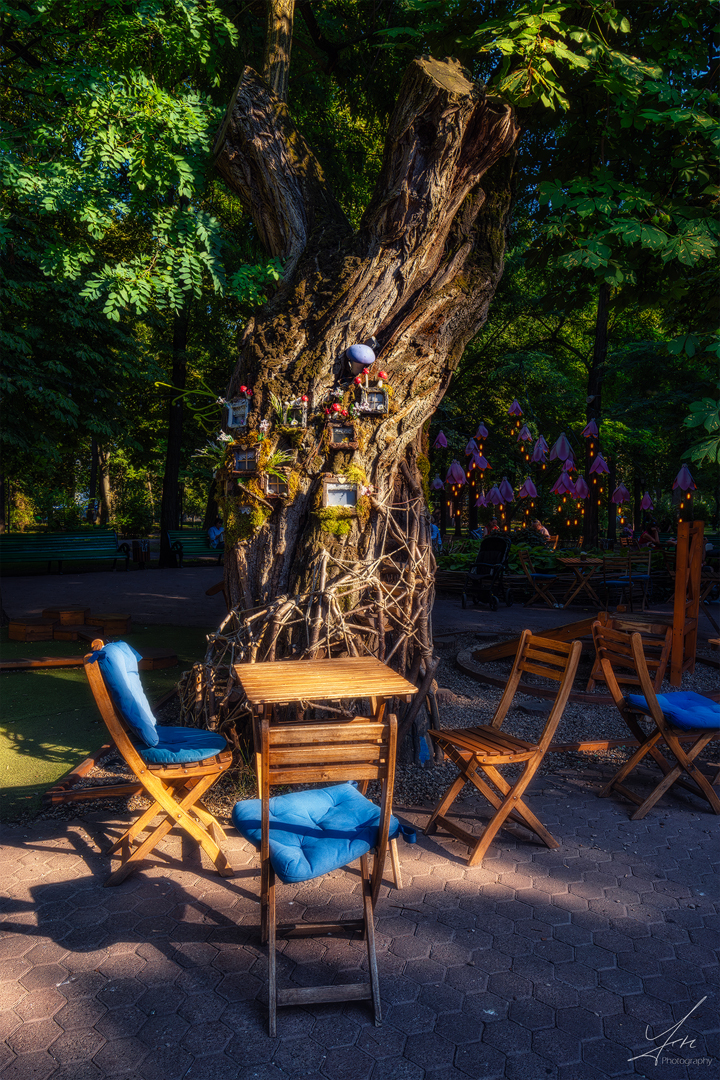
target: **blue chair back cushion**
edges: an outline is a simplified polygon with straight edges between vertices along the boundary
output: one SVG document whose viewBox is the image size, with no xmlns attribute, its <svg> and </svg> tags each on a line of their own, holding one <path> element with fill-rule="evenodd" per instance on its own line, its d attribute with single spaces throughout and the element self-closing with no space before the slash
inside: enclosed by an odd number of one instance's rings
<svg viewBox="0 0 720 1080">
<path fill-rule="evenodd" d="M 356 860 L 377 845 L 381 809 L 365 797 L 351 784 L 340 784 L 329 788 L 306 790 L 270 798 L 270 861 L 279 879 L 285 883 L 297 883 L 313 879 Z M 244 838 L 260 849 L 261 837 L 261 803 L 259 799 L 236 802 L 232 815 L 233 823 Z M 401 832 L 398 820 L 392 815 L 389 830 L 390 838 L 395 839 Z"/>
<path fill-rule="evenodd" d="M 670 694 L 658 694 L 657 699 L 666 719 L 674 726 L 684 730 L 705 731 L 720 730 L 720 705 L 695 692 L 689 691 L 678 691 Z M 626 697 L 629 703 L 642 709 L 648 709 L 645 696 L 632 694 Z"/>
<path fill-rule="evenodd" d="M 142 746 L 149 747 L 157 746 L 159 741 L 155 720 L 140 681 L 138 666 L 140 655 L 125 642 L 120 641 L 106 644 L 103 649 L 93 654 L 99 666 L 112 701 Z"/>
<path fill-rule="evenodd" d="M 160 726 L 157 730 L 158 739 L 156 745 L 149 747 L 136 744 L 136 748 L 146 762 L 154 764 L 179 764 L 196 763 L 227 750 L 227 743 L 224 737 L 208 730 L 182 727 Z"/>
</svg>

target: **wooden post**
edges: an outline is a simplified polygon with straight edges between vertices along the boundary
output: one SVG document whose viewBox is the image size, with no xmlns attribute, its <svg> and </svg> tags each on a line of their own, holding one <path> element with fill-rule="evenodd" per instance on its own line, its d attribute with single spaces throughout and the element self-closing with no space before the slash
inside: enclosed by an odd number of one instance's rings
<svg viewBox="0 0 720 1080">
<path fill-rule="evenodd" d="M 704 550 L 704 522 L 683 522 L 678 525 L 675 584 L 673 612 L 673 632 L 670 671 L 670 684 L 677 687 L 682 684 L 682 676 L 685 671 L 694 672 L 697 644 L 700 596 L 700 581 Z"/>
</svg>

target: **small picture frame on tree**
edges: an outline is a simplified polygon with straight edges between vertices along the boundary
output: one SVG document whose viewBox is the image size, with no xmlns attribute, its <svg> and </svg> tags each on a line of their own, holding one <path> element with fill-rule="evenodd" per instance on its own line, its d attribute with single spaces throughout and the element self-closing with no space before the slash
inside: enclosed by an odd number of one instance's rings
<svg viewBox="0 0 720 1080">
<path fill-rule="evenodd" d="M 262 479 L 262 483 L 263 489 L 266 495 L 271 498 L 287 498 L 289 495 L 289 486 L 287 477 L 268 473 L 264 473 Z"/>
<path fill-rule="evenodd" d="M 357 437 L 354 425 L 349 423 L 332 423 L 328 424 L 329 444 L 330 450 L 341 450 L 358 449 Z"/>
<path fill-rule="evenodd" d="M 387 414 L 388 410 L 388 393 L 384 388 L 372 387 L 362 387 L 359 407 L 361 411 L 371 414 Z"/>
<path fill-rule="evenodd" d="M 358 484 L 343 480 L 333 479 L 325 479 L 323 486 L 323 507 L 343 507 L 352 509 L 357 506 L 358 496 Z"/>
<path fill-rule="evenodd" d="M 256 472 L 257 468 L 257 447 L 235 447 L 232 451 L 232 471 L 233 475 L 244 475 Z"/>
<path fill-rule="evenodd" d="M 286 426 L 295 427 L 306 428 L 308 419 L 308 402 L 304 402 L 294 403 L 288 406 L 286 417 Z"/>
<path fill-rule="evenodd" d="M 226 413 L 225 426 L 229 428 L 240 428 L 247 427 L 250 407 L 250 400 L 246 397 L 242 397 L 226 403 Z"/>
</svg>

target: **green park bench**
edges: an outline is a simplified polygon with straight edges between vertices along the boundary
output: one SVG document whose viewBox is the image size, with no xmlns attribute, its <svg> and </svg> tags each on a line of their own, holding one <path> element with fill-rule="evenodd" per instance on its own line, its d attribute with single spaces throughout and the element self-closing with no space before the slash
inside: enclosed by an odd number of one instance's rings
<svg viewBox="0 0 720 1080">
<path fill-rule="evenodd" d="M 223 545 L 212 547 L 206 531 L 202 529 L 182 529 L 180 530 L 169 530 L 167 533 L 171 549 L 178 557 L 179 566 L 182 567 L 185 561 L 189 559 L 216 559 L 217 565 L 221 563 L 224 551 Z"/>
<path fill-rule="evenodd" d="M 64 562 L 91 561 L 113 559 L 113 570 L 119 558 L 124 560 L 127 571 L 130 557 L 130 546 L 126 543 L 119 544 L 115 531 L 103 528 L 53 533 L 0 534 L 0 565 L 3 570 L 11 566 L 32 563 L 47 563 L 48 573 L 51 572 L 53 562 L 57 561 L 60 574 Z"/>
</svg>

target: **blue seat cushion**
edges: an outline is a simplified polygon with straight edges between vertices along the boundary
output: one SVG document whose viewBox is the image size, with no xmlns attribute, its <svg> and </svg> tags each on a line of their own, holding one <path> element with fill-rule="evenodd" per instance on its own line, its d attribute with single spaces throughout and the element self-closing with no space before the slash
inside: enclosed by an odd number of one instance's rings
<svg viewBox="0 0 720 1080">
<path fill-rule="evenodd" d="M 136 744 L 139 753 L 146 762 L 154 764 L 181 764 L 196 763 L 227 750 L 227 742 L 224 737 L 208 730 L 170 726 L 162 726 L 156 729 L 158 738 L 155 745 L 151 747 Z"/>
<path fill-rule="evenodd" d="M 127 724 L 143 746 L 152 747 L 159 745 L 155 720 L 140 681 L 138 666 L 140 655 L 125 642 L 117 641 L 106 645 L 91 656 L 96 659 L 112 701 Z"/>
<path fill-rule="evenodd" d="M 720 730 L 720 705 L 695 692 L 689 691 L 678 691 L 670 694 L 658 694 L 657 699 L 665 717 L 673 726 L 686 730 L 705 731 Z M 647 709 L 646 698 L 641 695 L 631 694 L 626 697 L 629 703 L 641 709 Z"/>
<path fill-rule="evenodd" d="M 531 577 L 534 580 L 551 580 L 555 579 L 556 575 L 552 573 L 532 573 Z"/>
<path fill-rule="evenodd" d="M 381 809 L 361 794 L 353 784 L 346 783 L 323 789 L 310 789 L 270 798 L 270 861 L 279 879 L 286 883 L 297 883 L 313 879 L 356 860 L 377 845 Z M 232 815 L 233 823 L 244 838 L 260 849 L 261 835 L 261 803 L 259 799 L 236 802 Z M 392 815 L 389 832 L 391 838 L 396 838 L 401 831 L 399 821 Z"/>
</svg>

